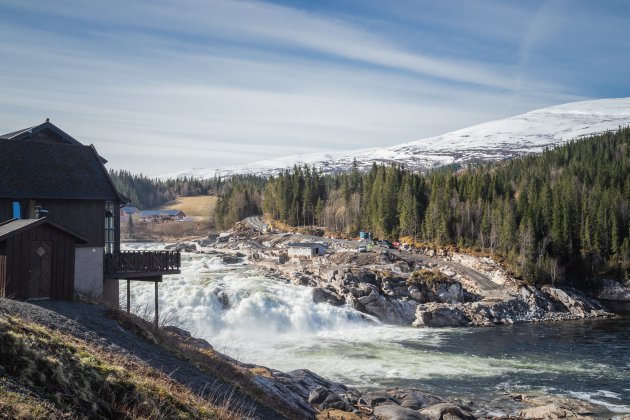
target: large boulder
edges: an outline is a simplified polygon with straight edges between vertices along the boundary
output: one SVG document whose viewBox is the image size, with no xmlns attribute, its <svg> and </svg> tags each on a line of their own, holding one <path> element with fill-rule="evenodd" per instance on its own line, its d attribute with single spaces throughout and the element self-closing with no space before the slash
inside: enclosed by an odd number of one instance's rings
<svg viewBox="0 0 630 420">
<path fill-rule="evenodd" d="M 197 244 L 195 243 L 186 242 L 182 242 L 180 243 L 167 245 L 165 248 L 166 249 L 182 252 L 188 252 L 192 253 L 197 251 Z"/>
<path fill-rule="evenodd" d="M 391 277 L 384 277 L 381 281 L 381 290 L 385 295 L 397 298 L 405 297 L 409 296 L 409 288 L 407 282 L 405 278 Z"/>
<path fill-rule="evenodd" d="M 604 279 L 601 283 L 601 287 L 597 295 L 598 299 L 613 301 L 619 301 L 630 302 L 630 289 L 624 286 L 620 283 L 611 279 Z"/>
<path fill-rule="evenodd" d="M 223 255 L 222 258 L 223 263 L 228 264 L 237 264 L 242 262 L 242 259 L 239 257 L 235 255 Z"/>
<path fill-rule="evenodd" d="M 405 325 L 409 325 L 415 320 L 417 303 L 413 301 L 405 300 L 400 300 L 389 297 L 383 296 L 374 291 L 370 295 L 359 298 L 358 300 L 361 304 L 360 310 L 375 317 L 384 322 L 392 324 Z"/>
<path fill-rule="evenodd" d="M 420 410 L 420 414 L 431 420 L 454 420 L 458 419 L 465 420 L 472 420 L 476 418 L 467 410 L 454 404 L 445 402 L 443 403 L 436 404 Z"/>
<path fill-rule="evenodd" d="M 605 312 L 599 303 L 588 298 L 576 290 L 568 288 L 564 289 L 557 288 L 547 285 L 545 285 L 540 289 L 553 300 L 564 306 L 569 313 L 575 317 L 582 318 L 599 313 L 605 314 Z"/>
<path fill-rule="evenodd" d="M 460 283 L 452 279 L 445 279 L 438 281 L 434 281 L 430 280 L 426 281 L 421 277 L 417 277 L 412 280 L 413 284 L 409 288 L 409 292 L 416 292 L 410 296 L 419 301 L 445 303 L 461 303 L 465 301 L 465 291 Z"/>
<path fill-rule="evenodd" d="M 523 402 L 531 406 L 518 412 L 517 417 L 525 419 L 590 419 L 593 409 L 592 405 L 584 401 L 571 398 L 566 398 L 550 395 L 546 396 L 538 396 L 532 397 L 524 396 Z"/>
<path fill-rule="evenodd" d="M 471 320 L 458 306 L 441 304 L 430 304 L 428 305 L 418 305 L 416 313 L 416 318 L 412 325 L 416 327 L 424 326 L 431 327 L 459 327 L 471 325 Z"/>
<path fill-rule="evenodd" d="M 400 405 L 400 401 L 398 400 L 387 392 L 383 391 L 374 391 L 362 395 L 361 402 L 371 407 L 375 407 L 379 405 Z"/>
<path fill-rule="evenodd" d="M 352 411 L 353 408 L 347 397 L 345 398 L 325 387 L 320 385 L 318 385 L 309 392 L 308 401 L 309 404 L 321 410 L 332 409 L 336 409 L 344 411 Z"/>
<path fill-rule="evenodd" d="M 339 306 L 345 304 L 345 300 L 341 298 L 331 291 L 324 288 L 317 287 L 313 289 L 312 295 L 314 303 L 328 303 L 332 305 Z"/>
<path fill-rule="evenodd" d="M 395 405 L 380 405 L 374 408 L 373 413 L 376 418 L 380 420 L 423 420 L 427 417 L 422 416 L 419 412 L 411 409 Z"/>
<path fill-rule="evenodd" d="M 444 402 L 442 399 L 431 394 L 415 389 L 400 388 L 402 389 L 394 389 L 387 391 L 387 394 L 397 401 L 403 407 L 418 410 L 424 407 Z"/>
</svg>

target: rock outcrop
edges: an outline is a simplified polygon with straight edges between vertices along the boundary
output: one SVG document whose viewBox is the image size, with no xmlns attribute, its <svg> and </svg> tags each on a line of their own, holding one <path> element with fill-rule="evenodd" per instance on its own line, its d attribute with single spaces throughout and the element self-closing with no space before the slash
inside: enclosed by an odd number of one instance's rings
<svg viewBox="0 0 630 420">
<path fill-rule="evenodd" d="M 630 302 L 630 288 L 626 287 L 620 283 L 611 279 L 605 279 L 601 281 L 600 291 L 596 295 L 597 298 L 602 300 Z"/>
<path fill-rule="evenodd" d="M 517 396 L 516 399 L 522 401 L 528 406 L 517 413 L 517 418 L 528 419 L 591 419 L 593 412 L 593 406 L 585 401 L 569 398 L 547 395 L 545 396 Z"/>
<path fill-rule="evenodd" d="M 357 390 L 335 382 L 329 381 L 306 369 L 301 369 L 288 372 L 283 372 L 272 370 L 265 371 L 267 374 L 257 376 L 256 381 L 266 392 L 271 393 L 282 400 L 284 404 L 292 406 L 295 411 L 300 411 L 304 414 L 304 418 L 312 418 L 318 413 L 336 413 L 337 418 L 353 418 L 352 415 L 360 415 L 364 418 L 373 416 L 379 419 L 475 419 L 469 409 L 420 390 L 411 388 L 404 388 L 362 393 Z"/>
<path fill-rule="evenodd" d="M 325 302 L 335 305 L 348 304 L 359 311 L 374 317 L 385 323 L 421 327 L 450 327 L 485 326 L 529 322 L 566 320 L 610 316 L 597 301 L 572 288 L 560 288 L 549 286 L 538 287 L 516 283 L 484 291 L 470 291 L 457 273 L 422 269 L 423 275 L 398 273 L 372 268 L 343 268 L 338 266 L 327 270 L 321 262 L 317 271 L 308 266 L 292 266 L 287 270 L 282 264 L 277 267 L 296 284 L 314 286 L 313 299 L 316 303 Z"/>
<path fill-rule="evenodd" d="M 233 252 L 221 258 L 228 264 L 241 262 L 244 254 L 233 253 L 237 249 L 248 253 L 248 262 L 271 270 L 298 285 L 313 287 L 313 302 L 340 305 L 346 304 L 385 323 L 421 327 L 453 327 L 482 326 L 611 316 L 596 301 L 573 289 L 548 286 L 540 288 L 517 281 L 496 262 L 487 257 L 476 257 L 459 253 L 450 255 L 446 249 L 425 249 L 421 255 L 412 253 L 372 252 L 365 253 L 341 251 L 305 260 L 283 258 L 281 242 L 290 239 L 281 235 L 260 243 L 235 241 L 233 245 L 220 243 L 215 247 Z M 630 292 L 616 282 L 607 282 L 600 295 L 617 299 L 630 298 Z"/>
</svg>

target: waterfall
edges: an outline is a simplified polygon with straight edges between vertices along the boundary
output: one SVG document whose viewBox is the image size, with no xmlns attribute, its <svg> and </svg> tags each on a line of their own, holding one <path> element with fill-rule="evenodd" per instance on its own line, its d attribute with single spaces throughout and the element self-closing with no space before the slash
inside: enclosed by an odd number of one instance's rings
<svg viewBox="0 0 630 420">
<path fill-rule="evenodd" d="M 550 392 L 592 398 L 612 411 L 628 412 L 630 408 L 620 402 L 630 398 L 628 366 L 625 351 L 630 344 L 626 320 L 543 324 L 527 324 L 489 328 L 434 329 L 402 327 L 383 325 L 349 307 L 312 302 L 312 288 L 296 285 L 268 275 L 262 270 L 246 264 L 224 264 L 221 257 L 199 254 L 182 254 L 182 274 L 166 277 L 160 285 L 159 305 L 161 318 L 209 341 L 215 349 L 242 361 L 286 371 L 299 368 L 307 368 L 325 377 L 358 387 L 384 387 L 415 386 L 443 395 L 467 396 L 472 392 L 479 398 L 491 401 L 498 392 Z M 136 311 L 152 319 L 154 285 L 132 281 L 132 305 Z M 121 287 L 121 301 L 125 300 L 126 287 Z"/>
</svg>

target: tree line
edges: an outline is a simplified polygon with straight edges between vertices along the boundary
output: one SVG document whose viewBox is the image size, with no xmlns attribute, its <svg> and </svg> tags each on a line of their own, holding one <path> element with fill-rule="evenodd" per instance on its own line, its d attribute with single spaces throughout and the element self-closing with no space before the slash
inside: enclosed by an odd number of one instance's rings
<svg viewBox="0 0 630 420">
<path fill-rule="evenodd" d="M 221 208 L 217 210 L 217 219 L 222 218 L 222 226 L 246 216 L 263 212 L 272 218 L 293 226 L 318 225 L 353 236 L 360 230 L 368 230 L 378 237 L 390 239 L 408 237 L 418 241 L 443 245 L 450 244 L 504 256 L 516 273 L 531 281 L 552 282 L 581 274 L 598 274 L 605 272 L 627 273 L 630 266 L 630 127 L 566 144 L 538 155 L 530 155 L 496 163 L 438 170 L 425 174 L 415 173 L 398 166 L 373 165 L 367 172 L 360 172 L 356 165 L 347 173 L 327 175 L 307 166 L 295 167 L 267 180 L 259 179 L 237 180 L 222 191 Z"/>
<path fill-rule="evenodd" d="M 164 180 L 156 178 L 151 178 L 141 174 L 134 174 L 125 170 L 114 170 L 110 169 L 109 174 L 112 181 L 118 191 L 130 199 L 130 205 L 143 209 L 149 209 L 182 196 L 190 196 L 218 194 L 222 192 L 225 182 L 220 178 L 206 179 L 204 180 L 191 177 L 185 177 L 174 179 L 168 179 Z"/>
</svg>

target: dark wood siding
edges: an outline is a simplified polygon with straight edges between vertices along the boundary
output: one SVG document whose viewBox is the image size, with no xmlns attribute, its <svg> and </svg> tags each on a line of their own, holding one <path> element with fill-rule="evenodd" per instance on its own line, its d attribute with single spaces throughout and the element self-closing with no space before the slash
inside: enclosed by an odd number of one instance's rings
<svg viewBox="0 0 630 420">
<path fill-rule="evenodd" d="M 35 199 L 32 204 L 41 206 L 48 211 L 48 219 L 63 226 L 76 233 L 88 239 L 88 243 L 80 246 L 95 247 L 103 247 L 105 242 L 104 231 L 104 220 L 105 202 L 100 200 L 65 200 Z M 12 201 L 21 201 L 23 217 L 28 218 L 28 207 L 31 200 L 23 199 L 18 200 L 14 199 L 0 199 L 0 222 L 8 220 L 12 218 Z"/>
<path fill-rule="evenodd" d="M 1 242 L 0 245 L 0 297 L 5 297 L 4 290 L 5 290 L 6 268 L 6 246 L 4 242 Z"/>
<path fill-rule="evenodd" d="M 73 237 L 68 234 L 46 224 L 42 224 L 8 239 L 4 241 L 5 267 L 4 281 L 0 279 L 4 283 L 3 292 L 4 296 L 22 299 L 27 299 L 31 297 L 29 291 L 29 267 L 33 244 L 46 243 L 52 248 L 52 274 L 51 278 L 52 286 L 51 296 L 53 299 L 72 300 L 74 289 L 74 273 L 75 241 Z"/>
<path fill-rule="evenodd" d="M 0 197 L 0 223 L 9 220 L 13 218 L 12 201 L 13 200 L 5 199 L 1 199 Z"/>
<path fill-rule="evenodd" d="M 39 205 L 41 205 L 49 212 L 47 217 L 50 220 L 64 226 L 88 239 L 87 247 L 103 247 L 105 242 L 104 234 L 105 218 L 105 202 L 94 200 L 38 200 Z"/>
</svg>

